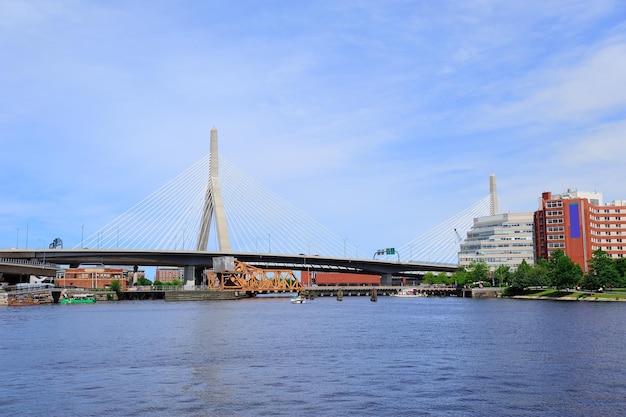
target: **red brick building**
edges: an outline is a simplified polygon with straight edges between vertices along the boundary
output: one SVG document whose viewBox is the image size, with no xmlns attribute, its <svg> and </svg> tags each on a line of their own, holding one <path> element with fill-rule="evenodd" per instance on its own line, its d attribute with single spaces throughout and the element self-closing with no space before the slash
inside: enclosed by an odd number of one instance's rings
<svg viewBox="0 0 626 417">
<path fill-rule="evenodd" d="M 73 287 L 77 288 L 102 289 L 109 288 L 112 281 L 117 280 L 121 283 L 122 290 L 126 290 L 127 286 L 127 281 L 128 269 L 119 267 L 93 266 L 86 266 L 77 268 L 69 268 L 58 272 L 55 281 L 56 287 Z"/>
<path fill-rule="evenodd" d="M 175 280 L 182 280 L 182 275 L 181 268 L 177 267 L 158 267 L 156 270 L 155 281 L 159 281 L 163 283 L 171 282 Z"/>
<path fill-rule="evenodd" d="M 606 205 L 602 204 L 602 194 L 598 193 L 569 191 L 559 195 L 553 195 L 549 192 L 542 193 L 539 204 L 539 210 L 534 212 L 534 235 L 535 259 L 542 258 L 548 258 L 554 250 L 561 249 L 575 263 L 579 264 L 584 272 L 588 271 L 588 261 L 592 256 L 594 250 L 601 249 L 608 253 L 611 258 L 620 258 L 626 255 L 626 201 L 618 200 Z"/>
</svg>

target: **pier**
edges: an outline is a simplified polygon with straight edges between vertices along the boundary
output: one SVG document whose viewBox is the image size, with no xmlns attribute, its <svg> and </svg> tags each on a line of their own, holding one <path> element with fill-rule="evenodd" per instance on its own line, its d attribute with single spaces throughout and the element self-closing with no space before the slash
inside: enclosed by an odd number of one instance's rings
<svg viewBox="0 0 626 417">
<path fill-rule="evenodd" d="M 398 291 L 410 287 L 392 286 L 308 286 L 301 292 L 306 296 L 310 298 L 321 297 L 335 297 L 341 292 L 344 297 L 357 296 L 371 296 L 372 290 L 376 291 L 377 296 L 389 296 L 398 292 Z M 441 286 L 418 286 L 410 288 L 415 288 L 416 292 L 429 296 L 441 297 L 452 296 L 462 296 L 461 290 L 455 287 Z"/>
</svg>

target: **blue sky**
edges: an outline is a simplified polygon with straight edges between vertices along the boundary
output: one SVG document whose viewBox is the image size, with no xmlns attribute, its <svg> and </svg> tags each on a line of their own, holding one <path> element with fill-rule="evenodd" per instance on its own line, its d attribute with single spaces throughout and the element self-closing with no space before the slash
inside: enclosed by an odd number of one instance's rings
<svg viewBox="0 0 626 417">
<path fill-rule="evenodd" d="M 367 251 L 403 244 L 488 195 L 490 173 L 496 173 L 501 211 L 534 211 L 542 191 L 564 192 L 567 188 L 603 192 L 605 200 L 626 199 L 626 81 L 626 3 L 619 1 L 341 1 L 57 1 L 3 0 L 0 4 L 0 144 L 0 248 L 24 247 L 28 228 L 28 247 L 42 247 L 60 236 L 69 248 L 139 201 L 208 153 L 211 126 L 219 128 L 220 154 L 323 225 Z"/>
</svg>

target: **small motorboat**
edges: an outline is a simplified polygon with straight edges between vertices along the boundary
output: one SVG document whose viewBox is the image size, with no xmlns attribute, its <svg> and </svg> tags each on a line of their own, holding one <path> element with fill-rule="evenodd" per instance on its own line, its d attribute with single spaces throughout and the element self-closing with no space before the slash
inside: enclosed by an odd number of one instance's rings
<svg viewBox="0 0 626 417">
<path fill-rule="evenodd" d="M 306 303 L 306 299 L 302 297 L 299 295 L 297 295 L 290 299 L 291 303 L 296 304 L 302 304 Z"/>
<path fill-rule="evenodd" d="M 389 295 L 393 297 L 408 298 L 418 298 L 425 297 L 429 296 L 425 293 L 419 291 L 416 289 L 412 288 L 410 289 L 404 289 L 398 290 L 398 292 L 394 294 Z"/>
</svg>

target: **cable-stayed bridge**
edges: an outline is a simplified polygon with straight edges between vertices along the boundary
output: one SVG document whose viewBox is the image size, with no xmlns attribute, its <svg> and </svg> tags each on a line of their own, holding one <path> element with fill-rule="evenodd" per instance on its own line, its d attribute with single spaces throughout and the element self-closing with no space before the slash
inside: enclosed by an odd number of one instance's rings
<svg viewBox="0 0 626 417">
<path fill-rule="evenodd" d="M 81 242 L 82 248 L 96 249 L 204 250 L 222 252 L 317 255 L 331 257 L 359 257 L 357 246 L 321 225 L 308 215 L 280 197 L 217 153 L 217 131 L 213 128 L 211 152 L 192 166 Z M 489 215 L 494 197 L 490 194 L 427 232 L 397 248 L 395 255 L 384 255 L 377 258 L 392 261 L 425 261 L 430 263 L 457 264 L 460 239 L 470 228 L 475 217 Z M 371 258 L 372 254 L 362 253 L 362 258 Z"/>
<path fill-rule="evenodd" d="M 17 262 L 38 260 L 73 266 L 87 261 L 112 265 L 173 266 L 184 267 L 186 283 L 198 282 L 199 272 L 214 268 L 214 260 L 229 257 L 256 267 L 278 272 L 282 267 L 297 270 L 364 273 L 380 275 L 382 285 L 390 285 L 393 277 L 414 277 L 425 272 L 452 272 L 457 268 L 459 244 L 472 225 L 474 218 L 492 214 L 498 210 L 494 175 L 490 194 L 427 232 L 395 249 L 393 254 L 371 258 L 368 253 L 359 258 L 357 246 L 329 230 L 218 155 L 217 146 L 217 131 L 214 127 L 211 131 L 211 150 L 209 154 L 147 197 L 82 241 L 78 248 L 66 249 L 0 251 L 0 258 L 12 259 Z"/>
</svg>

